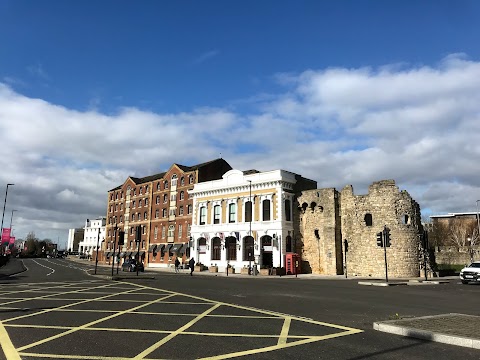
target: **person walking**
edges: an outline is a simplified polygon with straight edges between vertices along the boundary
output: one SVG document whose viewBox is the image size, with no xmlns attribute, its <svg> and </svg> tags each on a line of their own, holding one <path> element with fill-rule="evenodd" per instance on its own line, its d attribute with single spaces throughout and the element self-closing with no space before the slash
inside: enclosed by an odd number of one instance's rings
<svg viewBox="0 0 480 360">
<path fill-rule="evenodd" d="M 178 258 L 178 256 L 175 260 L 175 273 L 179 273 L 179 268 L 180 262 Z"/>
<path fill-rule="evenodd" d="M 193 257 L 189 260 L 190 274 L 192 277 L 193 275 L 194 268 L 195 264 L 195 259 L 194 261 Z"/>
</svg>

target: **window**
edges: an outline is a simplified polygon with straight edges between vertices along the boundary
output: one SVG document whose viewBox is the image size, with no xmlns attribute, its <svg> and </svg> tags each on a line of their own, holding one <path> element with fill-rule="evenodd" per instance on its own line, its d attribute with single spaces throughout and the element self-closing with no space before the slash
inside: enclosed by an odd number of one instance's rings
<svg viewBox="0 0 480 360">
<path fill-rule="evenodd" d="M 194 180 L 193 175 L 189 175 L 189 184 L 193 184 L 194 182 Z"/>
<path fill-rule="evenodd" d="M 154 231 L 154 239 L 157 239 L 158 235 L 158 228 L 159 227 L 155 226 Z"/>
<path fill-rule="evenodd" d="M 160 204 L 160 196 L 157 195 L 156 198 L 156 204 Z"/>
<path fill-rule="evenodd" d="M 149 188 L 149 185 L 146 185 L 145 188 L 145 192 L 148 192 Z"/>
<path fill-rule="evenodd" d="M 123 216 L 120 216 L 120 223 L 123 223 Z"/>
<path fill-rule="evenodd" d="M 289 199 L 285 200 L 285 220 L 287 221 L 291 221 L 291 204 Z"/>
<path fill-rule="evenodd" d="M 136 189 L 133 189 L 133 195 L 136 196 Z"/>
<path fill-rule="evenodd" d="M 177 184 L 177 176 L 175 173 L 173 176 L 172 174 L 171 183 L 172 187 L 175 187 Z"/>
<path fill-rule="evenodd" d="M 131 221 L 135 221 L 135 214 L 132 213 Z"/>
<path fill-rule="evenodd" d="M 182 229 L 183 231 L 182 226 L 180 223 L 178 226 L 178 238 L 181 238 L 182 236 Z"/>
<path fill-rule="evenodd" d="M 187 236 L 190 236 L 191 234 L 191 224 L 187 224 Z"/>
<path fill-rule="evenodd" d="M 142 234 L 145 235 L 146 233 L 146 226 L 142 226 Z"/>
<path fill-rule="evenodd" d="M 144 220 L 147 220 L 148 219 L 147 212 L 144 212 Z"/>
<path fill-rule="evenodd" d="M 166 229 L 164 225 L 162 228 L 162 238 L 165 238 L 166 233 Z"/>
<path fill-rule="evenodd" d="M 137 213 L 137 220 L 140 221 L 141 219 L 141 214 L 139 213 Z"/>
<path fill-rule="evenodd" d="M 174 202 L 175 200 L 176 202 L 176 194 L 171 194 L 170 199 L 170 201 Z"/>
<path fill-rule="evenodd" d="M 198 241 L 198 249 L 199 253 L 204 254 L 206 253 L 206 239 L 202 237 Z"/>
<path fill-rule="evenodd" d="M 214 237 L 212 240 L 212 250 L 211 259 L 214 260 L 221 260 L 221 239 L 218 237 Z"/>
<path fill-rule="evenodd" d="M 169 225 L 168 232 L 168 237 L 174 237 L 175 227 L 174 225 Z"/>
<path fill-rule="evenodd" d="M 118 193 L 115 194 L 115 199 L 118 200 Z"/>
<path fill-rule="evenodd" d="M 243 260 L 246 261 L 254 261 L 254 238 L 251 236 L 247 236 L 244 238 L 243 255 Z"/>
<path fill-rule="evenodd" d="M 123 211 L 123 203 L 121 203 L 120 206 L 120 211 Z"/>
<path fill-rule="evenodd" d="M 139 194 L 142 195 L 143 191 L 143 187 L 140 187 L 139 190 Z"/>
<path fill-rule="evenodd" d="M 236 213 L 236 204 L 232 203 L 230 203 L 229 206 L 229 223 L 235 223 Z"/>
<path fill-rule="evenodd" d="M 135 208 L 136 207 L 136 203 L 134 200 L 132 203 L 132 208 Z"/>
<path fill-rule="evenodd" d="M 138 202 L 138 207 L 142 207 L 142 201 L 141 198 Z"/>
<path fill-rule="evenodd" d="M 181 186 L 184 186 L 185 182 L 185 180 L 183 176 L 182 176 L 180 180 Z"/>
<path fill-rule="evenodd" d="M 402 217 L 402 224 L 407 225 L 411 224 L 410 223 L 410 219 L 408 215 L 406 214 L 405 213 Z"/>
<path fill-rule="evenodd" d="M 134 234 L 134 227 L 131 227 L 130 229 L 130 233 L 131 235 Z"/>
<path fill-rule="evenodd" d="M 168 189 L 169 187 L 169 185 L 168 180 L 165 180 L 164 183 L 164 189 Z"/>
<path fill-rule="evenodd" d="M 179 209 L 179 215 L 182 216 L 184 215 L 184 210 L 183 206 L 180 206 Z"/>
<path fill-rule="evenodd" d="M 113 205 L 111 205 L 110 208 L 110 212 L 113 212 Z"/>
<path fill-rule="evenodd" d="M 263 221 L 269 221 L 270 219 L 270 200 L 266 199 L 262 201 L 263 215 Z"/>
<path fill-rule="evenodd" d="M 187 214 L 192 214 L 192 205 L 187 205 Z"/>
<path fill-rule="evenodd" d="M 167 211 L 164 207 L 164 209 L 162 209 L 162 216 L 164 219 L 167 215 Z"/>
<path fill-rule="evenodd" d="M 179 196 L 180 201 L 184 200 L 184 191 L 181 191 L 180 194 L 180 198 Z"/>
<path fill-rule="evenodd" d="M 166 194 L 164 194 L 163 197 L 163 203 L 167 203 L 168 199 L 168 195 Z"/>
<path fill-rule="evenodd" d="M 247 201 L 245 204 L 245 222 L 251 222 L 252 220 L 252 203 L 251 201 Z"/>
<path fill-rule="evenodd" d="M 215 205 L 214 208 L 214 224 L 219 224 L 220 222 L 220 209 L 221 211 L 220 205 Z"/>
<path fill-rule="evenodd" d="M 205 225 L 206 221 L 206 207 L 204 206 L 203 205 L 200 209 L 200 215 L 199 224 L 201 225 Z"/>
<path fill-rule="evenodd" d="M 146 198 L 144 202 L 145 206 L 148 206 L 148 199 Z"/>
<path fill-rule="evenodd" d="M 176 210 L 177 209 L 174 208 L 170 209 L 169 214 L 171 216 L 175 216 L 176 214 Z"/>
<path fill-rule="evenodd" d="M 155 212 L 155 218 L 158 219 L 159 217 L 159 212 L 158 208 Z"/>
<path fill-rule="evenodd" d="M 365 225 L 368 226 L 372 226 L 373 224 L 372 214 L 368 213 L 367 214 L 366 213 L 364 217 Z"/>
<path fill-rule="evenodd" d="M 161 189 L 160 182 L 158 182 L 157 185 L 157 191 L 159 191 Z"/>
<path fill-rule="evenodd" d="M 286 238 L 286 252 L 292 252 L 292 240 L 291 236 L 288 235 Z"/>
</svg>

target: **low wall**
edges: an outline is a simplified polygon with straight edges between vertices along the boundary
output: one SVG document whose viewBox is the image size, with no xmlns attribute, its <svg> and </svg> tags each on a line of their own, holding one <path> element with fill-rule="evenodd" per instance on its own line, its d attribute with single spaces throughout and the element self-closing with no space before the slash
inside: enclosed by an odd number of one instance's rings
<svg viewBox="0 0 480 360">
<path fill-rule="evenodd" d="M 474 261 L 480 261 L 480 247 L 476 246 L 471 248 L 469 247 L 460 247 L 446 246 L 442 246 L 435 249 L 435 260 L 437 264 L 470 264 L 472 256 Z"/>
</svg>

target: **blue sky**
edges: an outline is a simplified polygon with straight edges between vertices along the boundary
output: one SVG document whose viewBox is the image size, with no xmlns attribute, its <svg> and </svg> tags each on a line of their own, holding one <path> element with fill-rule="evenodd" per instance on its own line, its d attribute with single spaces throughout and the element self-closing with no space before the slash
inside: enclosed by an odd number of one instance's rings
<svg viewBox="0 0 480 360">
<path fill-rule="evenodd" d="M 7 146 L 0 164 L 11 171 L 0 174 L 0 187 L 9 182 L 17 183 L 8 204 L 22 209 L 17 213 L 19 238 L 34 230 L 41 237 L 66 237 L 68 228 L 82 226 L 84 220 L 106 213 L 106 191 L 124 181 L 127 175 L 143 176 L 162 171 L 174 162 L 190 165 L 222 156 L 235 168 L 269 170 L 273 167 L 294 171 L 318 181 L 320 187 L 342 187 L 349 184 L 364 192 L 372 181 L 393 178 L 419 202 L 425 214 L 475 210 L 475 200 L 480 197 L 477 160 L 480 153 L 475 134 L 478 129 L 480 107 L 477 102 L 480 85 L 477 76 L 480 72 L 480 3 L 476 1 L 49 1 L 0 0 L 0 140 Z M 188 133 L 182 141 L 159 141 L 166 134 L 172 137 Z"/>
</svg>

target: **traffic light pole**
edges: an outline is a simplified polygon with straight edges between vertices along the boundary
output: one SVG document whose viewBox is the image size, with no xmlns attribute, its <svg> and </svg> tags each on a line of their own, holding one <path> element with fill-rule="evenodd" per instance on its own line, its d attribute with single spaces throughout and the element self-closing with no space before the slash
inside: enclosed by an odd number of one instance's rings
<svg viewBox="0 0 480 360">
<path fill-rule="evenodd" d="M 385 273 L 386 281 L 388 284 L 388 274 L 387 257 L 386 247 L 387 239 L 387 229 L 385 224 L 383 232 L 383 246 L 384 250 L 385 268 Z"/>
</svg>

